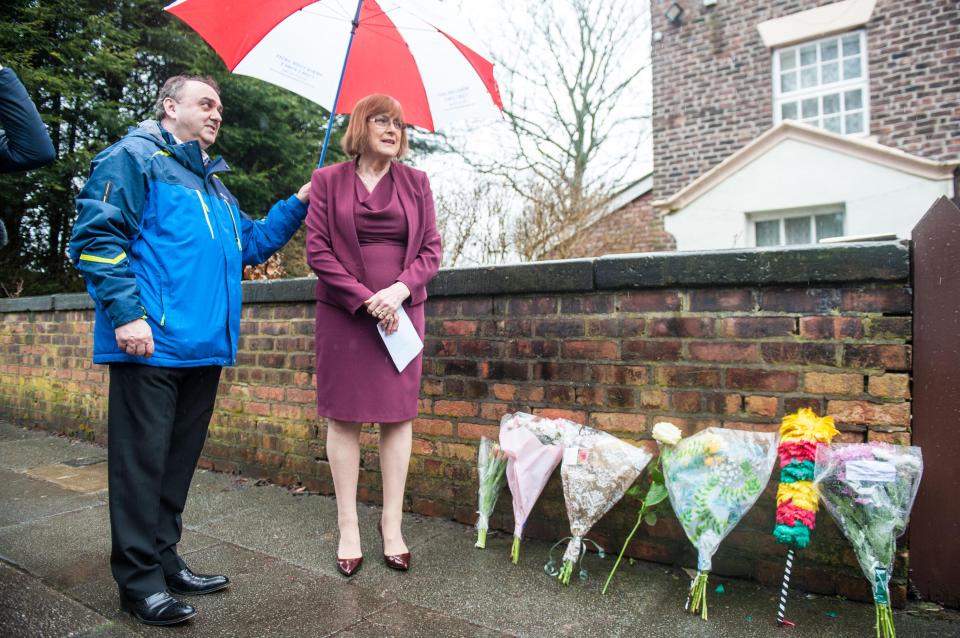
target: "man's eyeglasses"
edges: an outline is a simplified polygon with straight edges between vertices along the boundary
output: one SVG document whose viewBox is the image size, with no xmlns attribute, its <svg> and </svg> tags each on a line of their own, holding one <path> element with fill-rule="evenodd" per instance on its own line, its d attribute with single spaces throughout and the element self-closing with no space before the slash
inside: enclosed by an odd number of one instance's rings
<svg viewBox="0 0 960 638">
<path fill-rule="evenodd" d="M 380 128 L 385 129 L 392 125 L 396 129 L 401 131 L 405 128 L 405 124 L 401 121 L 396 119 L 392 119 L 385 115 L 378 115 L 380 116 L 371 117 L 369 121 L 375 124 Z"/>
</svg>

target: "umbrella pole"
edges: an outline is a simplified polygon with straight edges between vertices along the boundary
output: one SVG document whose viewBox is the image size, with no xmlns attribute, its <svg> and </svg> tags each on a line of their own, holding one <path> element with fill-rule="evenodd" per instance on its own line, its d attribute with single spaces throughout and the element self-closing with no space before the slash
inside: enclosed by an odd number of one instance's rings
<svg viewBox="0 0 960 638">
<path fill-rule="evenodd" d="M 354 37 L 359 24 L 359 18 L 361 11 L 363 0 L 358 0 L 355 16 L 352 22 L 352 28 L 337 88 L 334 102 L 330 112 L 329 120 L 319 161 L 317 167 L 321 168 L 324 163 L 331 135 L 334 120 L 347 64 Z"/>
</svg>

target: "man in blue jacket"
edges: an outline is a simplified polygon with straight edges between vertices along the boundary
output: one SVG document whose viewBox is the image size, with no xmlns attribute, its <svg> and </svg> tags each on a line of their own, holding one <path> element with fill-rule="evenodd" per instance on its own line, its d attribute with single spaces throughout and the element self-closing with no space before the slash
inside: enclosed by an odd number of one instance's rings
<svg viewBox="0 0 960 638">
<path fill-rule="evenodd" d="M 41 167 L 55 161 L 55 151 L 46 128 L 36 108 L 23 85 L 12 70 L 0 65 L 0 173 L 8 173 L 28 170 Z M 0 219 L 0 248 L 4 247 L 8 241 L 6 228 Z"/>
<path fill-rule="evenodd" d="M 289 240 L 305 218 L 309 183 L 292 196 L 275 204 L 265 219 L 255 222 L 245 215 L 217 175 L 229 170 L 222 158 L 210 159 L 206 151 L 216 140 L 223 117 L 218 85 L 210 78 L 176 75 L 165 82 L 155 106 L 156 121 L 146 121 L 94 158 L 91 175 L 77 199 L 78 214 L 70 246 L 70 258 L 83 275 L 96 307 L 93 362 L 110 365 L 108 417 L 108 478 L 112 544 L 111 567 L 120 592 L 121 606 L 145 624 L 166 625 L 185 621 L 196 613 L 193 607 L 169 595 L 207 594 L 227 587 L 226 576 L 194 574 L 176 552 L 182 529 L 181 516 L 191 479 L 207 433 L 222 366 L 235 365 L 240 324 L 242 266 L 263 262 Z"/>
</svg>

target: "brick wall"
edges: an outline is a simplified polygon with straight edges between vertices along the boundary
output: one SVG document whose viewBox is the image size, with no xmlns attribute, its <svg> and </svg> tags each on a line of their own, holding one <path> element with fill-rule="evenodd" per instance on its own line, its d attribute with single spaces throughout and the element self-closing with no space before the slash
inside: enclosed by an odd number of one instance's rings
<svg viewBox="0 0 960 638">
<path fill-rule="evenodd" d="M 601 256 L 599 255 L 665 251 L 674 250 L 676 246 L 675 238 L 665 230 L 662 213 L 652 210 L 652 191 L 649 191 L 628 204 L 608 214 L 581 231 L 572 239 L 549 254 L 547 259 Z"/>
<path fill-rule="evenodd" d="M 662 40 L 653 43 L 654 199 L 666 198 L 772 127 L 772 59 L 756 28 L 757 23 L 826 4 L 823 0 L 723 0 L 708 8 L 698 0 L 677 0 L 685 10 L 681 26 L 670 25 L 663 14 L 673 0 L 651 0 L 652 33 L 661 32 Z M 960 4 L 954 0 L 878 0 L 870 21 L 866 24 L 870 80 L 871 132 L 880 143 L 935 160 L 960 159 L 960 129 L 956 125 L 960 110 Z"/>
<path fill-rule="evenodd" d="M 836 415 L 843 441 L 883 440 L 907 444 L 910 439 L 911 297 L 907 248 L 894 243 L 778 251 L 660 254 L 442 272 L 431 288 L 420 415 L 416 422 L 407 500 L 409 510 L 473 524 L 476 494 L 475 457 L 479 436 L 496 436 L 499 418 L 516 409 L 584 422 L 654 450 L 649 431 L 655 421 L 672 420 L 688 434 L 708 426 L 775 431 L 782 415 L 805 405 Z M 239 367 L 226 370 L 202 465 L 326 493 L 333 491 L 324 445 L 324 425 L 314 417 L 312 281 L 246 283 Z M 105 372 L 89 363 L 92 313 L 82 295 L 0 301 L 0 416 L 22 424 L 105 440 Z M 714 560 L 715 573 L 779 581 L 785 552 L 772 541 L 775 478 L 750 514 L 724 542 Z M 793 579 L 797 586 L 815 592 L 871 599 L 852 552 L 824 511 L 811 548 L 800 553 Z M 692 567 L 695 553 L 671 514 L 664 514 L 655 528 L 641 530 L 629 551 L 635 557 Z M 526 527 L 528 536 L 553 540 L 565 535 L 567 524 L 559 477 L 552 478 Z M 590 535 L 611 551 L 617 548 L 634 521 L 637 503 L 627 498 L 603 518 Z M 360 498 L 374 503 L 381 499 L 375 429 L 364 430 Z M 493 517 L 493 526 L 509 532 L 513 527 L 509 497 L 503 497 Z M 905 561 L 900 560 L 895 574 L 894 597 L 901 603 L 905 595 Z"/>
</svg>

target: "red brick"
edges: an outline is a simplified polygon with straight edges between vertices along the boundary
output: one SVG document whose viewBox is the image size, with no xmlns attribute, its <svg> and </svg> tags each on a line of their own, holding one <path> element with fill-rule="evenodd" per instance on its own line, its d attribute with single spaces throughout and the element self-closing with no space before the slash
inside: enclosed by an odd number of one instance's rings
<svg viewBox="0 0 960 638">
<path fill-rule="evenodd" d="M 800 322 L 800 337 L 807 339 L 861 339 L 864 334 L 864 327 L 861 319 L 854 317 L 817 316 L 813 317 L 801 317 Z"/>
<path fill-rule="evenodd" d="M 316 392 L 313 390 L 305 390 L 297 388 L 287 388 L 285 393 L 286 400 L 295 403 L 308 403 L 313 404 L 316 400 Z"/>
<path fill-rule="evenodd" d="M 525 380 L 529 378 L 529 367 L 527 363 L 496 360 L 498 361 L 485 361 L 480 363 L 478 367 L 480 376 L 487 379 Z"/>
<path fill-rule="evenodd" d="M 908 446 L 912 444 L 912 440 L 911 433 L 907 431 L 899 431 L 889 432 L 870 429 L 867 433 L 867 442 L 880 442 L 898 445 Z"/>
<path fill-rule="evenodd" d="M 569 420 L 581 424 L 586 423 L 586 413 L 582 411 L 578 411 L 552 408 L 535 408 L 533 414 L 548 418 L 555 419 L 560 418 Z"/>
<path fill-rule="evenodd" d="M 676 292 L 666 291 L 631 291 L 618 294 L 618 303 L 620 312 L 658 312 L 679 310 L 681 306 L 680 296 Z"/>
<path fill-rule="evenodd" d="M 443 390 L 443 385 L 440 381 L 429 379 L 423 379 L 421 386 L 422 392 L 427 395 L 434 396 L 442 394 Z"/>
<path fill-rule="evenodd" d="M 578 405 L 589 406 L 603 406 L 605 403 L 605 394 L 603 388 L 593 385 L 587 386 L 579 386 L 575 387 L 575 401 Z"/>
<path fill-rule="evenodd" d="M 648 378 L 648 369 L 644 366 L 594 364 L 592 367 L 592 380 L 597 383 L 612 385 L 646 385 Z"/>
<path fill-rule="evenodd" d="M 546 315 L 557 314 L 559 300 L 557 297 L 549 296 L 547 297 L 528 297 L 498 298 L 494 300 L 494 309 L 496 313 L 501 314 L 515 316 Z"/>
<path fill-rule="evenodd" d="M 682 392 L 674 392 L 670 393 L 670 400 L 672 408 L 678 412 L 687 413 L 696 413 L 700 411 L 700 392 L 684 391 Z"/>
<path fill-rule="evenodd" d="M 562 354 L 564 358 L 573 359 L 607 360 L 619 358 L 618 343 L 614 341 L 596 340 L 585 340 L 583 341 L 565 341 L 562 345 Z"/>
<path fill-rule="evenodd" d="M 432 442 L 415 437 L 412 439 L 412 454 L 428 456 L 434 454 L 434 446 Z"/>
<path fill-rule="evenodd" d="M 911 317 L 870 317 L 865 320 L 865 336 L 871 339 L 891 340 L 908 341 L 912 339 L 912 321 Z"/>
<path fill-rule="evenodd" d="M 663 391 L 656 389 L 642 389 L 640 392 L 640 407 L 647 409 L 654 409 L 661 410 L 666 408 L 667 402 L 667 396 Z"/>
<path fill-rule="evenodd" d="M 453 416 L 476 416 L 477 412 L 477 406 L 475 403 L 462 401 L 438 400 L 434 402 L 433 409 L 434 413 L 438 415 Z"/>
<path fill-rule="evenodd" d="M 655 370 L 655 380 L 658 385 L 672 387 L 718 387 L 720 383 L 720 372 L 718 368 L 712 367 L 670 366 L 657 366 Z"/>
<path fill-rule="evenodd" d="M 691 312 L 712 311 L 751 311 L 755 309 L 755 301 L 751 290 L 743 289 L 698 289 L 690 292 L 690 308 Z"/>
<path fill-rule="evenodd" d="M 636 402 L 634 389 L 630 387 L 620 387 L 610 386 L 605 389 L 605 405 L 611 408 L 626 408 L 633 407 Z"/>
<path fill-rule="evenodd" d="M 832 288 L 774 288 L 762 290 L 759 307 L 764 311 L 826 314 L 839 309 L 841 294 L 839 290 Z"/>
<path fill-rule="evenodd" d="M 816 372 L 809 372 L 804 374 L 804 390 L 809 393 L 831 395 L 860 395 L 863 391 L 863 376 L 859 374 L 836 374 Z"/>
<path fill-rule="evenodd" d="M 481 424 L 461 422 L 457 426 L 457 435 L 463 439 L 480 439 L 482 436 L 495 441 L 499 441 L 499 426 L 486 424 Z"/>
<path fill-rule="evenodd" d="M 775 433 L 779 431 L 780 425 L 780 421 L 756 422 L 732 421 L 723 421 L 724 428 L 756 432 L 766 432 Z"/>
<path fill-rule="evenodd" d="M 253 394 L 256 398 L 271 401 L 283 401 L 285 392 L 284 389 L 279 387 L 261 387 L 253 387 Z"/>
<path fill-rule="evenodd" d="M 644 318 L 634 317 L 623 317 L 619 319 L 619 335 L 625 337 L 643 336 L 646 325 L 646 321 Z"/>
<path fill-rule="evenodd" d="M 602 430 L 612 432 L 619 432 L 642 433 L 646 431 L 646 421 L 645 416 L 641 414 L 621 413 L 609 413 L 601 412 L 591 414 L 590 421 L 590 425 Z"/>
<path fill-rule="evenodd" d="M 471 336 L 476 334 L 478 325 L 476 321 L 458 320 L 453 321 L 446 321 L 442 322 L 442 334 L 452 336 Z"/>
<path fill-rule="evenodd" d="M 625 360 L 638 360 L 661 361 L 679 360 L 681 351 L 681 342 L 677 341 L 645 340 L 628 340 L 622 342 L 622 358 Z"/>
<path fill-rule="evenodd" d="M 797 373 L 782 371 L 770 371 L 763 369 L 747 369 L 731 368 L 726 370 L 726 383 L 727 387 L 738 389 L 752 389 L 785 392 L 794 391 L 797 387 Z"/>
<path fill-rule="evenodd" d="M 669 317 L 667 318 L 653 318 L 648 321 L 648 335 L 652 337 L 710 337 L 714 335 L 713 319 L 696 317 Z"/>
<path fill-rule="evenodd" d="M 757 343 L 737 342 L 704 342 L 692 342 L 688 344 L 688 350 L 691 359 L 695 360 L 719 362 L 759 362 L 759 349 Z"/>
<path fill-rule="evenodd" d="M 561 314 L 612 314 L 615 310 L 615 302 L 612 294 L 596 294 L 592 295 L 578 295 L 571 297 L 564 297 L 561 301 Z"/>
<path fill-rule="evenodd" d="M 453 426 L 451 422 L 439 419 L 421 418 L 416 418 L 413 423 L 413 430 L 415 434 L 424 434 L 434 436 L 452 436 L 453 430 Z"/>
<path fill-rule="evenodd" d="M 775 397 L 754 395 L 745 397 L 745 411 L 749 414 L 760 416 L 766 416 L 771 417 L 776 416 L 778 410 L 779 400 Z"/>
<path fill-rule="evenodd" d="M 749 338 L 761 338 L 793 335 L 797 333 L 797 320 L 791 317 L 732 317 L 723 320 L 722 329 L 723 335 L 728 337 Z"/>
<path fill-rule="evenodd" d="M 848 424 L 882 425 L 893 426 L 910 426 L 910 402 L 896 403 L 872 403 L 864 401 L 855 401 L 833 400 L 828 402 L 827 411 L 834 417 L 837 422 Z"/>
<path fill-rule="evenodd" d="M 480 406 L 480 412 L 479 416 L 483 419 L 499 422 L 502 416 L 510 411 L 509 406 L 503 403 L 482 403 Z"/>
<path fill-rule="evenodd" d="M 802 408 L 807 408 L 813 410 L 817 415 L 824 415 L 823 402 L 820 398 L 814 397 L 786 397 L 784 400 L 784 414 L 789 414 L 797 412 Z"/>
<path fill-rule="evenodd" d="M 864 312 L 873 312 L 891 314 L 909 314 L 912 309 L 912 297 L 909 288 L 902 287 L 891 287 L 867 289 L 847 289 L 843 290 L 841 309 L 845 311 Z"/>
<path fill-rule="evenodd" d="M 911 366 L 911 348 L 907 345 L 855 344 L 844 345 L 843 362 L 844 367 L 865 368 L 878 368 L 890 371 L 909 371 Z"/>
<path fill-rule="evenodd" d="M 870 376 L 868 389 L 871 395 L 884 398 L 898 398 L 905 399 L 910 398 L 910 379 L 908 374 L 885 374 L 884 375 Z"/>
<path fill-rule="evenodd" d="M 522 401 L 527 401 L 536 403 L 543 401 L 545 393 L 543 386 L 522 386 L 518 388 L 517 398 Z"/>
<path fill-rule="evenodd" d="M 495 398 L 502 401 L 509 401 L 513 400 L 516 394 L 516 386 L 505 384 L 494 384 L 493 389 Z"/>
<path fill-rule="evenodd" d="M 510 342 L 508 349 L 512 356 L 518 358 L 552 358 L 557 356 L 559 352 L 559 345 L 557 341 L 536 340 L 522 339 L 515 339 Z"/>
<path fill-rule="evenodd" d="M 545 401 L 550 404 L 575 403 L 575 388 L 572 386 L 564 386 L 550 385 L 545 387 Z"/>
<path fill-rule="evenodd" d="M 833 366 L 837 364 L 837 345 L 832 343 L 814 342 L 765 342 L 760 345 L 761 353 L 764 360 L 771 363 L 788 363 L 793 364 Z"/>
<path fill-rule="evenodd" d="M 589 363 L 549 362 L 542 362 L 534 365 L 534 371 L 531 378 L 542 381 L 561 381 L 586 382 L 590 376 L 592 367 Z"/>
<path fill-rule="evenodd" d="M 558 319 L 542 319 L 536 321 L 536 335 L 543 337 L 575 337 L 584 335 L 584 319 L 556 318 Z"/>
</svg>

